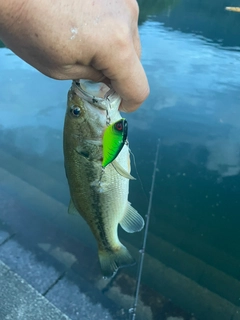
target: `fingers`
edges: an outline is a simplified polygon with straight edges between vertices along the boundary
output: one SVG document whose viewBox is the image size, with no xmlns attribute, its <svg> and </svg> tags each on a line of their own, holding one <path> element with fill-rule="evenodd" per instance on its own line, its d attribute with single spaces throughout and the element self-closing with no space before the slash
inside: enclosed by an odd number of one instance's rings
<svg viewBox="0 0 240 320">
<path fill-rule="evenodd" d="M 43 66 L 42 58 L 40 64 L 32 64 L 42 72 L 51 77 L 57 79 L 89 79 L 97 82 L 101 81 L 103 82 L 110 81 L 112 86 L 122 99 L 120 109 L 124 111 L 129 112 L 136 110 L 146 98 L 149 93 L 149 88 L 147 78 L 140 61 L 141 47 L 138 30 L 137 20 L 139 12 L 136 0 L 116 0 L 109 5 L 109 1 L 106 0 L 104 6 L 97 2 L 95 6 L 91 10 L 87 7 L 86 12 L 90 15 L 92 23 L 84 23 L 84 15 L 79 26 L 79 33 L 74 41 L 68 41 L 63 54 L 56 57 L 56 52 L 62 52 L 59 48 L 53 51 L 49 50 L 47 58 Z M 53 47 L 58 46 L 58 41 Z M 53 58 L 49 59 L 49 54 Z"/>
<path fill-rule="evenodd" d="M 105 75 L 101 72 L 90 66 L 78 65 L 67 65 L 65 66 L 60 67 L 62 68 L 54 69 L 47 69 L 45 70 L 41 69 L 41 72 L 54 79 L 60 80 L 77 79 L 88 79 L 96 82 L 100 82 L 105 81 Z"/>
<path fill-rule="evenodd" d="M 140 59 L 141 53 L 141 46 L 139 34 L 138 29 L 138 27 L 136 26 L 133 31 L 133 43 L 135 51 L 139 59 Z"/>
<path fill-rule="evenodd" d="M 123 111 L 127 112 L 131 112 L 137 109 L 147 97 L 149 93 L 149 87 L 147 78 L 145 72 L 139 59 L 140 49 L 139 51 L 140 46 L 135 50 L 136 45 L 136 41 L 134 46 L 132 40 L 132 39 L 125 42 L 126 36 L 123 41 L 119 46 L 119 42 L 116 42 L 112 47 L 108 47 L 104 54 L 104 58 L 100 59 L 100 62 L 94 64 L 95 68 L 102 71 L 102 74 L 106 76 L 110 81 L 112 86 L 117 93 L 121 96 L 122 100 L 120 108 Z"/>
<path fill-rule="evenodd" d="M 141 46 L 139 34 L 138 28 L 138 24 L 139 8 L 137 2 L 135 2 L 135 15 L 133 15 L 132 26 L 132 39 L 135 50 L 139 58 L 140 58 L 141 54 Z"/>
<path fill-rule="evenodd" d="M 149 94 L 149 87 L 147 78 L 143 68 L 136 52 L 133 52 L 131 58 L 129 58 L 129 62 L 126 61 L 122 66 L 120 72 L 115 75 L 117 76 L 110 78 L 112 86 L 117 93 L 121 96 L 122 102 L 120 106 L 120 110 L 127 112 L 132 112 L 136 110 L 142 104 Z"/>
<path fill-rule="evenodd" d="M 147 77 L 140 61 L 141 47 L 138 29 L 138 16 L 139 10 L 136 2 L 132 1 L 128 12 L 132 12 L 127 23 L 122 23 L 122 20 L 110 21 L 109 25 L 114 26 L 108 29 L 105 35 L 107 39 L 111 39 L 111 44 L 107 46 L 102 46 L 101 44 L 94 46 L 97 48 L 101 48 L 101 50 L 97 50 L 94 58 L 92 62 L 93 67 L 102 72 L 111 83 L 111 85 L 117 93 L 121 96 L 122 100 L 120 108 L 122 111 L 131 112 L 137 109 L 147 97 L 149 93 L 149 87 Z"/>
</svg>

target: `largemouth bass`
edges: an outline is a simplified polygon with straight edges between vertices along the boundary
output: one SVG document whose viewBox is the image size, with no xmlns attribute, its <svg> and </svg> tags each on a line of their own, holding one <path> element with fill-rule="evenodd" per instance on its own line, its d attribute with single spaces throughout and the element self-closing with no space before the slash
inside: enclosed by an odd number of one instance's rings
<svg viewBox="0 0 240 320">
<path fill-rule="evenodd" d="M 133 265 L 135 262 L 126 247 L 119 241 L 118 234 L 118 224 L 127 232 L 133 232 L 140 231 L 144 226 L 144 220 L 128 201 L 130 170 L 129 145 L 125 143 L 115 160 L 104 168 L 102 167 L 103 153 L 103 136 L 104 132 L 109 125 L 121 119 L 120 114 L 118 110 L 121 100 L 119 96 L 102 83 L 94 83 L 90 81 L 82 80 L 80 82 L 73 81 L 72 86 L 68 94 L 68 103 L 65 117 L 64 132 L 64 154 L 66 175 L 68 180 L 71 198 L 69 206 L 69 213 L 77 213 L 81 214 L 88 224 L 98 244 L 98 249 L 99 259 L 103 275 L 106 277 L 111 277 L 117 272 L 118 268 L 126 266 Z"/>
</svg>

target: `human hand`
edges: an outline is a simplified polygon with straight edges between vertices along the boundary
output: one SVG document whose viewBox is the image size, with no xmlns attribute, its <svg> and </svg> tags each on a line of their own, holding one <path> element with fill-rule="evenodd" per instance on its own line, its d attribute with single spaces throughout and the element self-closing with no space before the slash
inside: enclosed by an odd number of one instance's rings
<svg viewBox="0 0 240 320">
<path fill-rule="evenodd" d="M 122 98 L 121 110 L 128 112 L 136 110 L 149 94 L 149 88 L 146 76 L 140 61 L 140 54 L 141 48 L 139 38 L 137 21 L 138 17 L 138 6 L 136 0 L 60 0 L 56 1 L 42 0 L 10 0 L 4 2 L 0 0 L 0 37 L 8 47 L 23 59 L 44 74 L 55 79 L 89 79 L 95 81 L 110 81 L 112 87 Z"/>
</svg>

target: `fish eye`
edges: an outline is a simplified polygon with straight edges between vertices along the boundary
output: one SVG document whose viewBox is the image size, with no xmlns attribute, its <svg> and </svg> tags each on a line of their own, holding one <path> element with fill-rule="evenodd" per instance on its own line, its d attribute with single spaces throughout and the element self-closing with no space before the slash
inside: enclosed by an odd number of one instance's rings
<svg viewBox="0 0 240 320">
<path fill-rule="evenodd" d="M 80 107 L 79 107 L 75 105 L 74 104 L 71 108 L 71 112 L 73 116 L 78 117 L 80 116 L 81 112 L 81 111 Z"/>
</svg>

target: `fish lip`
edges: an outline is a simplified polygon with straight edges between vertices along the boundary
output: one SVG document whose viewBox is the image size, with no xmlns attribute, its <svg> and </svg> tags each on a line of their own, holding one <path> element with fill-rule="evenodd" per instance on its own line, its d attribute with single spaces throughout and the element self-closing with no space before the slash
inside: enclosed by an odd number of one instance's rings
<svg viewBox="0 0 240 320">
<path fill-rule="evenodd" d="M 73 80 L 72 83 L 72 87 L 71 89 L 81 98 L 87 101 L 97 107 L 103 110 L 107 110 L 107 111 L 111 109 L 111 102 L 113 102 L 112 100 L 116 99 L 115 96 L 115 91 L 111 88 L 109 88 L 109 90 L 104 96 L 104 98 L 101 98 L 90 94 L 81 87 L 81 84 L 80 79 L 78 80 Z"/>
</svg>

